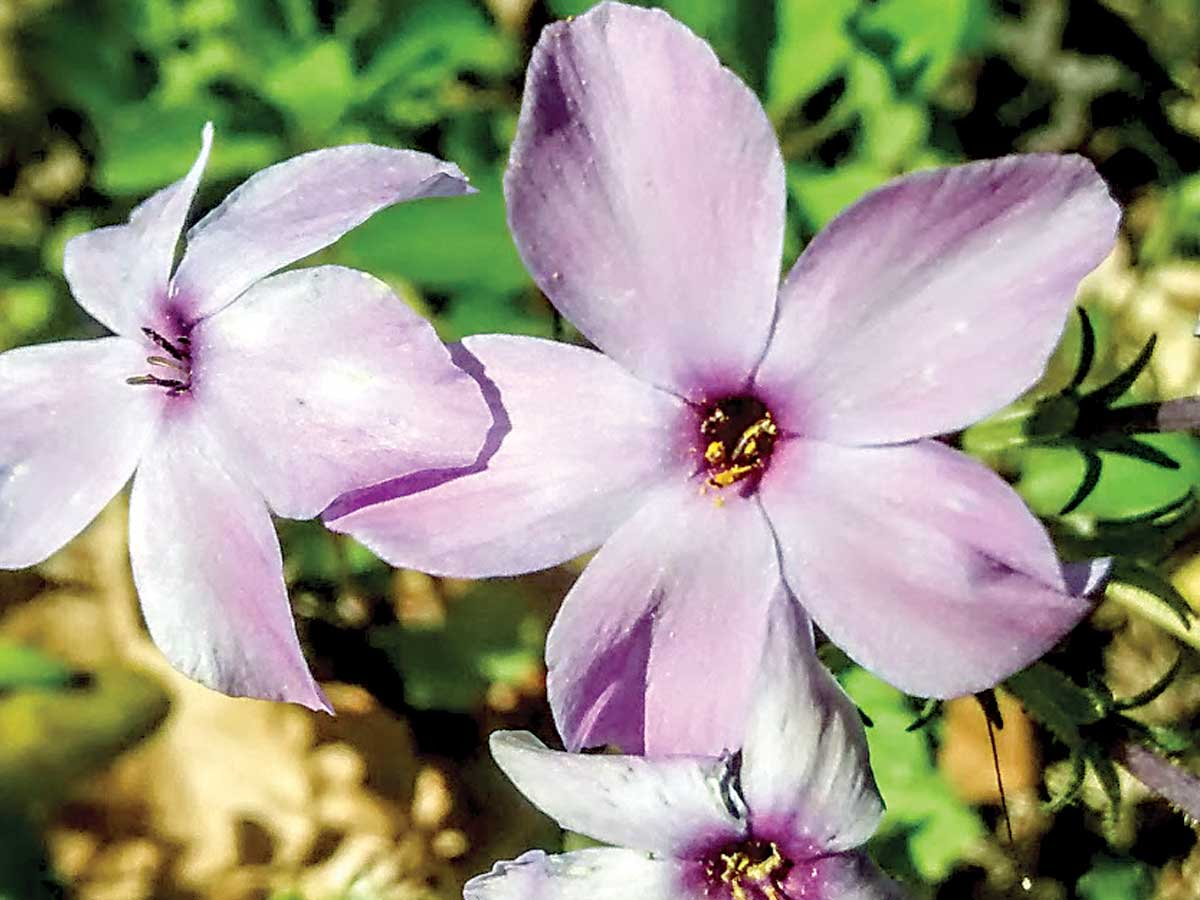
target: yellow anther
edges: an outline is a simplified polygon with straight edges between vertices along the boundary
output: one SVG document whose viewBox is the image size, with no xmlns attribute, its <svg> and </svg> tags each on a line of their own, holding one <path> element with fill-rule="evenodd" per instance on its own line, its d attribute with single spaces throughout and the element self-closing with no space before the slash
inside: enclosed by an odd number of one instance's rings
<svg viewBox="0 0 1200 900">
<path fill-rule="evenodd" d="M 757 882 L 766 881 L 776 872 L 784 866 L 785 862 L 781 855 L 777 846 L 772 842 L 770 856 L 745 868 L 746 874 L 750 879 Z"/>
<path fill-rule="evenodd" d="M 765 468 L 779 431 L 769 410 L 753 398 L 733 398 L 710 409 L 701 423 L 700 431 L 705 439 L 703 455 L 708 468 L 707 484 L 718 489 L 727 487 Z"/>
<path fill-rule="evenodd" d="M 776 887 L 778 878 L 786 875 L 788 865 L 775 843 L 765 844 L 756 844 L 752 847 L 744 847 L 720 854 L 719 859 L 721 866 L 720 881 L 729 886 L 733 900 L 749 900 L 748 886 L 754 885 L 753 896 L 767 900 L 780 900 L 780 894 Z M 715 865 L 710 863 L 707 869 L 710 878 L 715 872 Z M 760 854 L 769 847 L 770 853 L 764 859 Z"/>
<path fill-rule="evenodd" d="M 759 450 L 759 438 L 765 436 L 771 438 L 777 437 L 778 430 L 769 412 L 744 431 L 736 444 L 731 458 L 735 461 L 742 458 L 754 456 Z"/>
<path fill-rule="evenodd" d="M 761 466 L 758 462 L 748 465 L 738 465 L 712 474 L 707 482 L 715 487 L 723 488 L 727 487 L 737 482 Z"/>
</svg>

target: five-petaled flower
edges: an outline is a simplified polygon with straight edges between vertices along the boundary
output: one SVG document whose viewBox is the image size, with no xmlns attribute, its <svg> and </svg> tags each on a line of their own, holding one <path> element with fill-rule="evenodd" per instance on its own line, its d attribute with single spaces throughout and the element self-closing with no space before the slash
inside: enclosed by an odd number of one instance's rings
<svg viewBox="0 0 1200 900">
<path fill-rule="evenodd" d="M 902 896 L 897 886 L 879 872 L 860 848 L 875 830 L 884 809 L 869 768 L 862 726 L 855 708 L 814 655 L 809 628 L 799 621 L 795 603 L 780 595 L 772 607 L 741 751 L 719 757 L 690 756 L 644 757 L 569 754 L 550 750 L 526 732 L 496 732 L 491 741 L 494 758 L 518 788 L 536 805 L 566 828 L 616 846 L 571 852 L 556 857 L 533 851 L 467 883 L 465 900 L 557 900 L 631 898 L 650 900 L 884 900 Z"/>
<path fill-rule="evenodd" d="M 477 454 L 492 419 L 475 382 L 455 367 L 430 327 L 381 283 L 353 269 L 324 266 L 270 274 L 330 244 L 382 207 L 405 200 L 462 194 L 471 190 L 458 167 L 412 151 L 357 144 L 304 154 L 255 174 L 189 231 L 186 252 L 173 272 L 176 248 L 212 144 L 211 126 L 204 127 L 202 152 L 186 176 L 135 208 L 128 223 L 75 237 L 66 248 L 65 273 L 77 301 L 115 336 L 15 349 L 0 357 L 0 567 L 17 568 L 40 562 L 81 531 L 136 470 L 130 509 L 130 553 L 141 606 L 152 637 L 176 669 L 229 694 L 295 701 L 318 709 L 328 706 L 305 664 L 288 605 L 278 544 L 268 510 L 290 518 L 312 518 L 343 491 L 408 471 L 469 463 Z"/>
<path fill-rule="evenodd" d="M 465 470 L 402 479 L 348 496 L 326 511 L 330 526 L 353 534 L 396 564 L 457 576 L 508 575 L 543 568 L 600 547 L 564 603 L 547 645 L 549 699 L 568 748 L 615 743 L 631 752 L 717 752 L 737 737 L 771 597 L 786 588 L 849 656 L 911 694 L 945 697 L 987 688 L 1045 652 L 1083 617 L 1103 563 L 1063 568 L 1045 530 L 1000 476 L 937 439 L 1003 407 L 1038 379 L 1065 323 L 1078 283 L 1112 247 L 1120 213 L 1090 162 L 1076 156 L 1028 155 L 918 173 L 886 184 L 843 212 L 812 242 L 780 286 L 786 196 L 784 168 L 772 127 L 756 98 L 693 33 L 661 12 L 605 2 L 583 16 L 547 27 L 533 53 L 505 186 L 511 229 L 527 267 L 553 303 L 602 352 L 531 338 L 484 335 L 464 340 L 456 356 L 482 383 L 496 416 L 492 436 L 477 464 Z"/>
</svg>

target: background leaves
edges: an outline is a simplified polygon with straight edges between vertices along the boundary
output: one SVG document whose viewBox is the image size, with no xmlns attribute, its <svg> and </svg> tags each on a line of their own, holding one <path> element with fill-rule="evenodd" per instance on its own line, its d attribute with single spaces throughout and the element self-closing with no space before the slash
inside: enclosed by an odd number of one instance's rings
<svg viewBox="0 0 1200 900">
<path fill-rule="evenodd" d="M 562 839 L 500 780 L 481 748 L 494 727 L 529 727 L 552 742 L 539 660 L 545 629 L 578 566 L 530 578 L 471 584 L 388 570 L 360 546 L 303 523 L 282 528 L 290 590 L 312 665 L 341 705 L 336 727 L 298 711 L 275 714 L 219 697 L 210 708 L 160 670 L 144 683 L 127 665 L 157 660 L 141 641 L 127 580 L 122 528 L 103 525 L 36 572 L 0 574 L 0 792 L 21 808 L 0 823 L 0 892 L 62 891 L 54 866 L 79 897 L 455 898 L 462 879 L 532 844 L 555 849 Z M 0 347 L 99 333 L 71 302 L 61 275 L 62 247 L 72 234 L 123 220 L 142 197 L 181 175 L 194 155 L 202 122 L 214 120 L 218 136 L 198 212 L 255 169 L 314 147 L 357 141 L 416 147 L 460 163 L 480 194 L 386 210 L 319 257 L 382 276 L 448 340 L 487 330 L 573 338 L 529 279 L 507 234 L 501 184 L 529 51 L 544 23 L 588 8 L 588 0 L 23 0 L 0 8 Z M 1200 344 L 1191 335 L 1200 307 L 1200 111 L 1194 56 L 1200 33 L 1194 0 L 738 0 L 650 0 L 691 25 L 761 97 L 779 133 L 789 176 L 788 258 L 842 208 L 892 176 L 922 167 L 1027 150 L 1085 153 L 1097 163 L 1127 211 L 1120 247 L 1080 291 L 1096 330 L 1096 358 L 1085 391 L 1115 376 L 1155 334 L 1155 356 L 1121 403 L 1200 393 Z M 1174 470 L 1106 451 L 1097 485 L 1070 515 L 1060 514 L 1087 472 L 1077 447 L 1028 441 L 1022 418 L 1068 383 L 1081 351 L 1076 320 L 1043 382 L 1023 401 L 954 439 L 1012 480 L 1070 556 L 1119 554 L 1121 582 L 1091 620 L 1039 668 L 1017 678 L 1040 725 L 1024 746 L 1034 782 L 1011 795 L 1015 840 L 1008 842 L 993 798 L 966 797 L 943 761 L 979 739 L 944 718 L 907 732 L 921 705 L 842 662 L 844 683 L 874 722 L 868 736 L 890 814 L 872 851 L 919 896 L 1185 900 L 1200 895 L 1194 833 L 1113 766 L 1099 773 L 1107 741 L 1136 728 L 1189 763 L 1190 730 L 1200 712 L 1194 633 L 1184 623 L 1200 596 L 1196 533 L 1200 451 L 1192 435 L 1140 437 L 1180 464 Z M 1136 696 L 1167 671 L 1173 676 L 1153 701 L 1115 715 L 1097 702 Z M 1046 808 L 1073 779 L 1079 748 L 1093 751 L 1072 808 Z M 154 785 L 209 784 L 210 802 L 190 807 L 179 789 L 157 796 Z M 109 560 L 95 573 L 77 554 Z M 168 694 L 175 710 L 148 742 L 164 712 Z"/>
</svg>

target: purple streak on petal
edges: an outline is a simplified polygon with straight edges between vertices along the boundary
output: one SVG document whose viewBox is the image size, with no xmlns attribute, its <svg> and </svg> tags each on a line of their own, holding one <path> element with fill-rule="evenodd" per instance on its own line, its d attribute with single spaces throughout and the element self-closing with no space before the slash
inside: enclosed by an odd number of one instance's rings
<svg viewBox="0 0 1200 900">
<path fill-rule="evenodd" d="M 690 757 L 650 758 L 642 756 L 591 755 L 550 750 L 528 732 L 497 732 L 491 736 L 490 745 L 495 761 L 526 798 L 563 827 L 606 843 L 669 856 L 678 856 L 695 843 L 696 834 L 715 835 L 723 842 L 737 841 L 746 834 L 746 822 L 733 810 L 727 796 L 732 777 L 729 758 Z"/>
<path fill-rule="evenodd" d="M 583 627 L 596 627 L 595 616 L 603 611 L 579 608 L 584 605 L 571 603 L 566 616 L 584 620 L 582 627 L 560 612 L 555 621 L 557 632 L 553 630 L 555 655 L 548 689 L 560 733 L 572 735 L 567 744 L 572 751 L 587 747 L 614 746 L 627 753 L 645 753 L 646 675 L 654 626 L 654 608 L 646 608 L 640 617 L 630 621 L 615 615 L 609 628 L 607 620 L 590 655 L 569 637 Z M 557 710 L 556 697 L 564 696 L 561 712 Z"/>
<path fill-rule="evenodd" d="M 458 167 L 423 153 L 359 144 L 308 152 L 263 170 L 250 177 L 187 233 L 187 250 L 177 272 L 174 285 L 178 301 L 193 320 L 209 316 L 231 302 L 256 281 L 327 246 L 383 208 L 403 201 L 466 194 L 472 190 Z"/>
<path fill-rule="evenodd" d="M 265 503 L 249 486 L 227 473 L 220 449 L 198 421 L 195 407 L 174 409 L 140 464 L 133 486 L 130 508 L 130 557 L 144 617 L 153 640 L 174 667 L 191 678 L 226 694 L 299 703 L 313 709 L 332 711 L 308 670 L 297 637 L 283 579 L 279 544 Z"/>
<path fill-rule="evenodd" d="M 783 418 L 802 422 L 798 432 L 808 437 L 855 445 L 899 442 L 959 429 L 1003 407 L 1037 380 L 1063 329 L 1080 280 L 1110 252 L 1121 213 L 1090 162 L 1075 156 L 1029 155 L 918 173 L 895 181 L 870 194 L 835 219 L 809 246 L 783 284 L 775 333 L 756 380 Z"/>
<path fill-rule="evenodd" d="M 197 356 L 193 392 L 220 429 L 222 444 L 233 449 L 238 470 L 245 472 L 277 514 L 291 518 L 312 518 L 345 491 L 423 469 L 469 465 L 475 458 L 492 419 L 475 381 L 454 365 L 432 328 L 381 282 L 361 272 L 331 265 L 290 271 L 257 283 L 236 303 L 197 325 L 191 336 Z"/>
<path fill-rule="evenodd" d="M 168 301 L 168 285 L 181 232 L 208 159 L 214 131 L 210 122 L 203 127 L 201 151 L 185 177 L 157 193 L 134 209 L 128 224 L 101 228 L 73 238 L 67 243 L 64 254 L 64 275 L 76 300 L 89 314 L 116 333 L 140 340 L 142 326 L 162 328 L 168 324 L 163 315 Z"/>
<path fill-rule="evenodd" d="M 598 546 L 642 502 L 647 489 L 674 474 L 682 481 L 691 466 L 683 430 L 687 408 L 677 398 L 639 382 L 598 352 L 538 339 L 496 335 L 469 338 L 451 352 L 458 364 L 478 381 L 495 417 L 491 432 L 476 464 L 462 469 L 422 473 L 356 492 L 334 503 L 323 517 L 329 528 L 351 534 L 393 564 L 435 573 L 468 577 L 516 574 L 555 565 Z"/>
<path fill-rule="evenodd" d="M 605 543 L 569 593 L 547 639 L 548 695 L 560 733 L 569 749 L 612 743 L 658 756 L 675 753 L 716 755 L 740 746 L 765 624 L 765 607 L 779 584 L 776 548 L 757 503 L 734 496 L 719 507 L 714 496 L 700 496 L 693 482 L 660 489 Z"/>
<path fill-rule="evenodd" d="M 1181 811 L 1194 822 L 1200 821 L 1200 776 L 1167 759 L 1155 751 L 1136 743 L 1126 741 L 1117 747 L 1115 757 L 1133 775 L 1147 787 Z"/>
<path fill-rule="evenodd" d="M 951 697 L 986 689 L 1041 656 L 1092 610 L 1090 602 L 1067 592 L 1061 567 L 1046 533 L 1012 489 L 994 472 L 956 451 L 930 440 L 896 447 L 858 449 L 793 439 L 777 445 L 761 489 L 762 501 L 781 545 L 786 580 L 819 626 L 856 661 L 907 693 L 929 697 Z"/>
<path fill-rule="evenodd" d="M 776 842 L 789 858 L 797 859 L 850 850 L 865 843 L 877 828 L 884 807 L 871 772 L 865 734 L 856 708 L 816 656 L 810 625 L 792 595 L 782 586 L 772 605 L 744 744 L 741 774 L 742 794 L 750 811 L 752 836 Z"/>
<path fill-rule="evenodd" d="M 663 12 L 604 2 L 585 15 L 546 27 L 533 53 L 505 184 L 511 230 L 527 267 L 554 304 L 602 350 L 646 380 L 699 401 L 698 384 L 715 384 L 720 394 L 743 388 L 765 347 L 775 306 L 785 213 L 784 170 L 773 128 L 754 95 L 719 62 L 707 44 Z"/>
<path fill-rule="evenodd" d="M 16 349 L 0 355 L 0 519 L 0 568 L 20 568 L 40 562 L 77 535 L 126 483 L 151 436 L 162 408 L 163 394 L 126 385 L 125 379 L 145 369 L 144 349 L 121 336 L 88 341 L 55 343 Z"/>
<path fill-rule="evenodd" d="M 472 878 L 464 887 L 464 900 L 636 900 L 696 900 L 683 887 L 681 874 L 683 866 L 674 860 L 652 859 L 644 853 L 614 848 L 594 848 L 551 856 L 539 850 L 529 851 L 514 861 L 497 863 L 489 873 Z"/>
</svg>

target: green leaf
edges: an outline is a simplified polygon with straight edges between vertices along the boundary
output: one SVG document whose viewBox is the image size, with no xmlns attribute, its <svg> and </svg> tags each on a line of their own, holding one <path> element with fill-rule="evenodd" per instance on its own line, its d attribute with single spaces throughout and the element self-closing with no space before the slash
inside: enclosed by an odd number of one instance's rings
<svg viewBox="0 0 1200 900">
<path fill-rule="evenodd" d="M 385 278 L 403 278 L 439 291 L 486 289 L 493 293 L 513 292 L 529 286 L 529 280 L 509 235 L 499 175 L 489 173 L 472 179 L 480 193 L 469 196 L 433 199 L 395 206 L 378 214 L 341 241 L 338 246 L 339 261 Z"/>
<path fill-rule="evenodd" d="M 844 672 L 841 680 L 848 693 L 875 723 L 867 732 L 875 777 L 888 808 L 877 836 L 884 841 L 898 833 L 906 833 L 913 866 L 928 881 L 937 882 L 946 878 L 971 845 L 983 838 L 984 827 L 977 814 L 957 797 L 935 766 L 925 732 L 906 731 L 913 718 L 913 711 L 902 694 L 860 668 L 855 667 Z"/>
<path fill-rule="evenodd" d="M 283 550 L 285 579 L 290 586 L 302 582 L 323 582 L 329 585 L 339 585 L 343 577 L 343 561 L 339 556 L 337 536 L 312 521 L 287 521 L 280 524 L 279 535 Z"/>
<path fill-rule="evenodd" d="M 442 339 L 447 342 L 459 340 L 468 335 L 487 333 L 519 334 L 549 338 L 553 336 L 553 317 L 547 305 L 535 306 L 530 294 L 506 294 L 487 291 L 471 291 L 457 293 L 450 303 L 448 311 L 436 318 L 435 324 Z"/>
<path fill-rule="evenodd" d="M 777 0 L 777 40 L 771 52 L 767 83 L 767 108 L 773 118 L 782 117 L 829 82 L 847 63 L 853 51 L 853 45 L 845 29 L 846 23 L 859 4 L 856 0 Z"/>
<path fill-rule="evenodd" d="M 63 691 L 15 690 L 0 696 L 0 795 L 0 810 L 50 806 L 63 798 L 76 780 L 108 764 L 119 754 L 151 734 L 167 714 L 170 701 L 157 680 L 146 674 L 126 669 L 108 668 L 96 671 L 87 687 Z"/>
<path fill-rule="evenodd" d="M 393 32 L 374 53 L 361 76 L 357 102 L 380 104 L 392 120 L 408 127 L 419 127 L 433 123 L 462 103 L 467 91 L 457 78 L 465 72 L 494 77 L 504 76 L 516 68 L 518 60 L 516 48 L 507 37 L 492 27 L 478 8 L 465 0 L 434 0 L 416 5 L 397 21 Z"/>
<path fill-rule="evenodd" d="M 1180 754 L 1194 750 L 1197 744 L 1198 735 L 1195 731 L 1180 727 L 1149 725 L 1143 723 L 1142 726 L 1160 749 L 1170 754 Z"/>
<path fill-rule="evenodd" d="M 1084 744 L 1079 728 L 1099 721 L 1104 717 L 1104 710 L 1091 693 L 1077 685 L 1061 672 L 1044 663 L 1036 663 L 1027 669 L 1012 676 L 1005 682 L 1005 686 L 1021 700 L 1029 714 L 1068 747 L 1077 748 Z"/>
<path fill-rule="evenodd" d="M 135 54 L 138 49 L 135 37 L 136 30 L 131 8 L 122 6 L 106 15 L 80 5 L 67 5 L 34 22 L 32 36 L 41 52 L 27 55 L 40 82 L 52 88 L 61 96 L 86 110 L 98 127 L 123 104 L 143 99 L 145 88 L 140 79 Z"/>
<path fill-rule="evenodd" d="M 390 626 L 375 629 L 370 635 L 371 644 L 385 651 L 404 678 L 406 700 L 416 708 L 470 711 L 479 707 L 491 683 L 519 683 L 540 669 L 545 623 L 531 608 L 518 583 L 500 582 L 478 582 L 464 596 L 449 603 L 445 624 L 436 627 Z"/>
<path fill-rule="evenodd" d="M 1090 870 L 1080 877 L 1076 885 L 1076 891 L 1081 900 L 1145 900 L 1151 896 L 1153 889 L 1153 878 L 1150 869 L 1143 863 L 1132 860 L 1120 860 L 1102 856 L 1097 858 Z"/>
<path fill-rule="evenodd" d="M 565 18 L 573 16 L 581 15 L 596 4 L 592 0 L 548 0 L 548 5 L 552 13 L 559 18 Z"/>
<path fill-rule="evenodd" d="M 661 6 L 711 44 L 722 63 L 732 69 L 758 93 L 765 89 L 769 70 L 769 54 L 776 38 L 776 0 L 740 0 L 736 3 L 715 3 L 710 0 L 650 0 L 642 5 Z"/>
<path fill-rule="evenodd" d="M 331 37 L 314 44 L 302 52 L 281 61 L 265 75 L 261 86 L 264 95 L 282 109 L 302 131 L 310 135 L 321 135 L 332 129 L 344 114 L 355 90 L 355 76 L 349 49 L 338 40 Z"/>
<path fill-rule="evenodd" d="M 74 673 L 72 669 L 63 663 L 32 648 L 0 640 L 0 692 L 22 689 L 64 689 L 71 685 Z"/>
<path fill-rule="evenodd" d="M 788 183 L 790 190 L 814 231 L 823 227 L 846 207 L 869 191 L 881 185 L 890 177 L 888 173 L 872 163 L 859 161 L 845 164 L 833 169 L 825 169 L 798 165 L 788 166 Z"/>
<path fill-rule="evenodd" d="M 886 62 L 892 79 L 903 88 L 910 86 L 914 92 L 926 94 L 937 87 L 960 51 L 978 42 L 986 22 L 987 8 L 983 0 L 884 0 L 863 6 L 862 15 L 856 19 L 855 30 L 860 40 Z"/>
<path fill-rule="evenodd" d="M 94 175 L 97 186 L 111 195 L 139 197 L 146 195 L 184 176 L 199 150 L 202 125 L 211 117 L 209 111 L 195 107 L 156 111 L 127 106 L 107 122 L 101 135 L 102 151 Z M 218 127 L 213 152 L 206 174 L 206 181 L 210 182 L 260 169 L 278 160 L 284 153 L 282 142 L 275 137 L 249 135 L 223 131 Z"/>
<path fill-rule="evenodd" d="M 863 53 L 851 58 L 848 71 L 848 86 L 843 102 L 857 113 L 861 124 L 857 144 L 860 156 L 887 171 L 891 175 L 908 168 L 909 159 L 925 144 L 929 129 L 929 117 L 926 107 L 899 96 L 886 68 L 877 60 Z"/>
</svg>

